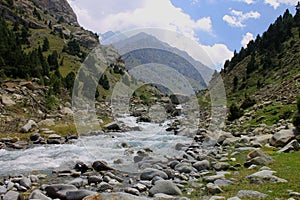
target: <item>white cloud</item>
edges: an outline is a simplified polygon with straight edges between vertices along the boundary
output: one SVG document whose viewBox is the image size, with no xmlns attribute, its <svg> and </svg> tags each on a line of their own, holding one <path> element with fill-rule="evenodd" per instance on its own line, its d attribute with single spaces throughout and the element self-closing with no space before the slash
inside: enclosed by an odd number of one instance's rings
<svg viewBox="0 0 300 200">
<path fill-rule="evenodd" d="M 251 11 L 247 13 L 243 13 L 242 11 L 232 10 L 231 11 L 231 15 L 225 15 L 223 16 L 223 20 L 229 24 L 230 26 L 237 27 L 245 27 L 245 24 L 243 22 L 249 19 L 257 19 L 261 16 L 259 12 L 255 11 Z"/>
<path fill-rule="evenodd" d="M 236 1 L 243 2 L 248 4 L 252 4 L 256 2 L 253 0 L 238 0 Z"/>
<path fill-rule="evenodd" d="M 254 35 L 252 33 L 248 32 L 244 35 L 243 34 L 243 38 L 241 42 L 241 43 L 243 47 L 247 47 L 247 45 L 249 42 L 250 41 L 254 39 Z"/>
<path fill-rule="evenodd" d="M 268 4 L 274 8 L 275 9 L 277 9 L 281 4 L 290 5 L 290 6 L 295 5 L 297 4 L 298 0 L 264 0 L 264 3 Z"/>
</svg>

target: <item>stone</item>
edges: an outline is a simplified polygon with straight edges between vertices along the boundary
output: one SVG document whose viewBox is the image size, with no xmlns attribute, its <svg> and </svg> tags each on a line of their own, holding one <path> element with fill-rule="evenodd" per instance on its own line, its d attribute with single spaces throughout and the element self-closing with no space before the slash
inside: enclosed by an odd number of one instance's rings
<svg viewBox="0 0 300 200">
<path fill-rule="evenodd" d="M 30 135 L 30 140 L 33 141 L 37 141 L 40 137 L 41 139 L 41 135 L 38 133 L 34 133 Z"/>
<path fill-rule="evenodd" d="M 10 97 L 6 95 L 2 95 L 1 98 L 2 104 L 9 107 L 12 106 L 16 105 L 16 104 Z"/>
<path fill-rule="evenodd" d="M 31 178 L 23 177 L 20 181 L 20 185 L 26 187 L 28 189 L 30 189 L 32 184 L 31 180 L 29 179 Z"/>
<path fill-rule="evenodd" d="M 0 186 L 0 195 L 5 194 L 7 192 L 7 188 L 4 186 Z"/>
<path fill-rule="evenodd" d="M 230 197 L 232 198 L 228 198 L 227 200 L 242 200 L 238 197 Z"/>
<path fill-rule="evenodd" d="M 100 176 L 92 176 L 88 177 L 88 184 L 97 184 L 102 182 L 103 180 L 104 179 Z"/>
<path fill-rule="evenodd" d="M 220 187 L 226 187 L 234 184 L 232 181 L 224 179 L 217 179 L 219 180 L 215 180 L 214 183 L 216 185 Z"/>
<path fill-rule="evenodd" d="M 268 143 L 269 143 L 269 141 L 273 136 L 273 134 L 267 134 L 263 135 L 255 136 L 253 141 L 254 143 L 258 143 L 262 145 L 264 145 Z"/>
<path fill-rule="evenodd" d="M 19 200 L 20 198 L 20 194 L 18 192 L 10 190 L 10 191 L 7 192 L 2 198 L 2 200 Z"/>
<path fill-rule="evenodd" d="M 50 200 L 52 199 L 48 197 L 39 190 L 36 190 L 32 191 L 29 197 L 29 199 L 33 199 L 46 200 Z"/>
<path fill-rule="evenodd" d="M 67 107 L 63 107 L 61 110 L 61 113 L 65 115 L 73 115 L 73 113 L 72 109 L 71 109 Z"/>
<path fill-rule="evenodd" d="M 237 197 L 241 198 L 250 199 L 250 198 L 253 199 L 264 199 L 268 197 L 268 195 L 261 193 L 257 191 L 249 190 L 241 190 L 237 193 Z"/>
<path fill-rule="evenodd" d="M 203 161 L 199 161 L 193 164 L 193 167 L 199 171 L 206 170 L 208 170 L 210 167 L 210 162 L 207 160 L 201 160 Z"/>
<path fill-rule="evenodd" d="M 158 180 L 153 187 L 149 190 L 149 194 L 150 196 L 154 196 L 156 194 L 161 193 L 171 195 L 181 195 L 182 193 L 181 191 L 172 181 L 168 180 Z"/>
<path fill-rule="evenodd" d="M 277 178 L 279 177 L 272 175 L 277 172 L 270 170 L 262 170 L 260 171 L 259 171 L 246 177 L 248 179 L 256 178 L 260 178 L 264 180 L 267 180 L 273 183 L 280 183 L 278 182 L 285 183 L 289 181 L 286 180 L 281 178 Z"/>
<path fill-rule="evenodd" d="M 273 136 L 270 140 L 270 144 L 273 146 L 278 147 L 282 147 L 289 143 L 289 142 L 295 138 L 295 136 L 293 130 L 287 129 L 289 130 L 281 130 L 275 134 Z"/>
<path fill-rule="evenodd" d="M 150 200 L 146 197 L 139 197 L 128 193 L 118 192 L 116 193 L 104 193 L 93 195 L 83 198 L 83 200 Z"/>
<path fill-rule="evenodd" d="M 181 173 L 186 173 L 188 174 L 195 171 L 195 168 L 189 164 L 187 163 L 181 163 L 175 166 L 175 170 Z"/>
<path fill-rule="evenodd" d="M 229 169 L 230 165 L 229 163 L 225 162 L 218 162 L 214 164 L 213 163 L 213 168 L 218 171 L 226 170 Z"/>
<path fill-rule="evenodd" d="M 55 120 L 53 119 L 46 119 L 41 121 L 37 124 L 40 126 L 54 126 L 55 124 Z"/>
<path fill-rule="evenodd" d="M 110 123 L 105 125 L 104 127 L 105 129 L 113 131 L 117 131 L 121 130 L 121 129 L 118 123 L 116 122 L 112 122 Z"/>
<path fill-rule="evenodd" d="M 218 194 L 223 192 L 223 190 L 218 186 L 212 183 L 208 183 L 206 186 L 208 192 L 213 195 Z"/>
<path fill-rule="evenodd" d="M 176 160 L 174 161 L 172 161 L 168 163 L 168 165 L 171 169 L 175 169 L 175 166 L 179 164 L 180 162 Z"/>
<path fill-rule="evenodd" d="M 109 167 L 107 163 L 104 161 L 95 161 L 92 165 L 92 166 L 94 170 L 99 172 L 102 171 L 114 170 L 113 168 Z"/>
<path fill-rule="evenodd" d="M 54 185 L 50 185 L 46 187 L 45 186 L 46 195 L 52 198 L 66 199 L 66 196 L 67 192 L 71 191 L 75 191 L 79 190 L 73 185 L 63 184 L 52 184 Z"/>
<path fill-rule="evenodd" d="M 143 180 L 151 180 L 156 176 L 158 176 L 164 179 L 167 179 L 168 177 L 168 175 L 164 172 L 160 170 L 151 168 L 147 168 L 143 170 L 140 176 L 140 179 Z"/>
<path fill-rule="evenodd" d="M 226 200 L 226 198 L 222 196 L 213 196 L 208 200 Z"/>
<path fill-rule="evenodd" d="M 277 152 L 282 153 L 284 153 L 282 152 L 287 153 L 293 151 L 298 151 L 300 149 L 300 145 L 297 140 L 293 140 Z"/>
<path fill-rule="evenodd" d="M 90 196 L 95 194 L 97 193 L 92 191 L 86 190 L 85 190 L 81 189 L 83 190 L 71 191 L 66 192 L 66 199 L 69 200 L 81 200 L 85 197 Z"/>
<path fill-rule="evenodd" d="M 209 176 L 204 176 L 203 179 L 204 180 L 207 182 L 213 182 L 219 179 L 224 179 L 225 177 L 225 175 L 223 174 L 219 174 L 215 175 Z"/>
<path fill-rule="evenodd" d="M 33 120 L 29 120 L 21 129 L 21 132 L 26 133 L 30 132 L 34 128 L 38 127 L 37 123 Z"/>
<path fill-rule="evenodd" d="M 126 188 L 125 187 L 124 192 L 138 196 L 140 195 L 140 193 L 138 189 L 132 188 Z"/>
<path fill-rule="evenodd" d="M 263 151 L 259 149 L 256 149 L 252 151 L 247 155 L 247 160 L 244 164 L 245 167 L 248 167 L 252 165 L 267 165 L 272 162 L 274 162 L 274 161 L 271 156 L 270 156 L 266 153 Z"/>
<path fill-rule="evenodd" d="M 104 192 L 108 190 L 113 190 L 113 186 L 112 186 L 109 184 L 105 182 L 101 182 L 98 186 L 97 191 L 100 192 Z"/>
<path fill-rule="evenodd" d="M 38 176 L 34 175 L 30 175 L 29 177 L 32 183 L 38 183 L 39 181 L 39 180 Z"/>
<path fill-rule="evenodd" d="M 73 180 L 68 183 L 69 185 L 73 185 L 78 188 L 79 188 L 84 185 L 84 180 L 81 178 L 77 178 Z"/>
<path fill-rule="evenodd" d="M 77 171 L 81 171 L 79 172 L 84 173 L 88 171 L 89 170 L 89 166 L 86 164 L 82 162 L 77 162 L 74 167 L 74 169 Z"/>
<path fill-rule="evenodd" d="M 133 187 L 137 189 L 141 192 L 146 191 L 147 190 L 147 186 L 141 183 L 138 183 L 133 186 Z"/>
<path fill-rule="evenodd" d="M 63 143 L 63 139 L 60 135 L 54 134 L 50 134 L 52 135 L 49 135 L 47 140 L 47 144 L 59 144 Z"/>
</svg>

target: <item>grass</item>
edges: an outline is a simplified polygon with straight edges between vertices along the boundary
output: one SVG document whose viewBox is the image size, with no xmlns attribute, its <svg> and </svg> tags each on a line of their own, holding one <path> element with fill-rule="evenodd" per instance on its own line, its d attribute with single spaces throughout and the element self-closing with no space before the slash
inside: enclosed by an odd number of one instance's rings
<svg viewBox="0 0 300 200">
<path fill-rule="evenodd" d="M 233 173 L 227 176 L 227 179 L 231 178 L 235 179 L 235 184 L 231 186 L 223 187 L 223 193 L 219 194 L 219 196 L 223 196 L 227 198 L 235 196 L 241 190 L 255 190 L 270 196 L 265 200 L 274 200 L 275 198 L 284 199 L 289 199 L 289 194 L 288 189 L 296 192 L 300 192 L 300 172 L 299 168 L 300 164 L 300 151 L 292 153 L 278 153 L 273 150 L 269 149 L 264 149 L 264 151 L 271 155 L 275 162 L 268 165 L 271 169 L 277 172 L 275 175 L 288 181 L 288 183 L 272 183 L 256 184 L 250 183 L 245 177 L 256 172 L 258 170 L 250 170 L 243 167 L 239 169 L 238 173 Z M 201 199 L 203 195 L 207 195 L 207 193 L 198 189 L 189 196 L 192 200 Z M 248 152 L 244 152 L 235 156 L 234 157 L 238 160 L 235 162 L 230 164 L 239 163 L 244 163 L 245 159 Z"/>
</svg>

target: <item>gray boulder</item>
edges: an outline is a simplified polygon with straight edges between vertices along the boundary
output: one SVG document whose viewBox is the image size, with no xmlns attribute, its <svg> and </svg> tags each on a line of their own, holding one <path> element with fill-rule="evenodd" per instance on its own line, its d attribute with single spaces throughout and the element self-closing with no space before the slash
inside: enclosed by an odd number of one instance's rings
<svg viewBox="0 0 300 200">
<path fill-rule="evenodd" d="M 0 186 L 0 195 L 5 194 L 7 192 L 7 188 L 4 186 Z"/>
<path fill-rule="evenodd" d="M 2 198 L 2 200 L 19 200 L 20 198 L 20 194 L 18 192 L 14 191 L 10 190 L 12 191 L 8 191 Z"/>
<path fill-rule="evenodd" d="M 229 169 L 230 165 L 229 163 L 225 162 L 218 162 L 214 164 L 213 167 L 214 169 L 218 171 L 225 170 Z"/>
<path fill-rule="evenodd" d="M 218 186 L 212 183 L 208 183 L 206 186 L 208 192 L 213 195 L 218 194 L 223 192 L 223 190 Z"/>
<path fill-rule="evenodd" d="M 116 122 L 112 122 L 110 123 L 105 125 L 104 128 L 107 128 L 105 129 L 113 131 L 117 131 L 121 130 L 121 129 L 118 123 Z"/>
<path fill-rule="evenodd" d="M 150 189 L 149 194 L 150 196 L 154 196 L 156 194 L 161 193 L 171 195 L 181 195 L 182 193 L 181 191 L 172 181 L 168 180 L 160 180 L 156 182 L 154 186 Z"/>
<path fill-rule="evenodd" d="M 10 97 L 6 95 L 2 95 L 1 98 L 2 104 L 9 107 L 12 106 L 14 106 L 16 104 Z"/>
<path fill-rule="evenodd" d="M 81 200 L 85 197 L 90 196 L 96 194 L 96 192 L 94 192 L 87 190 L 79 190 L 75 191 L 68 191 L 66 194 L 66 196 L 67 200 Z"/>
<path fill-rule="evenodd" d="M 207 160 L 201 160 L 203 161 L 199 161 L 193 164 L 193 167 L 199 171 L 206 170 L 208 170 L 210 167 L 210 162 Z"/>
<path fill-rule="evenodd" d="M 270 140 L 270 144 L 273 146 L 278 147 L 282 147 L 289 143 L 289 142 L 295 138 L 295 136 L 293 130 L 289 130 L 291 129 L 287 130 L 281 130 L 275 134 L 273 136 Z"/>
<path fill-rule="evenodd" d="M 175 166 L 175 170 L 181 173 L 189 173 L 194 172 L 196 171 L 194 167 L 187 163 L 181 163 Z"/>
<path fill-rule="evenodd" d="M 33 199 L 46 200 L 50 200 L 52 199 L 48 197 L 39 190 L 35 190 L 30 194 L 29 199 Z"/>
<path fill-rule="evenodd" d="M 32 184 L 31 179 L 26 177 L 23 177 L 20 181 L 20 185 L 26 187 L 27 189 L 31 189 L 30 188 Z"/>
<path fill-rule="evenodd" d="M 21 128 L 21 132 L 26 133 L 30 132 L 32 130 L 34 130 L 32 129 L 39 126 L 37 124 L 34 120 L 30 120 Z"/>
<path fill-rule="evenodd" d="M 284 153 L 282 152 L 287 153 L 293 151 L 298 151 L 300 149 L 300 145 L 297 140 L 293 140 L 277 152 L 282 153 Z"/>
<path fill-rule="evenodd" d="M 268 197 L 268 195 L 261 193 L 257 191 L 249 190 L 241 190 L 237 193 L 237 197 L 247 199 L 264 199 Z"/>
<path fill-rule="evenodd" d="M 164 179 L 167 179 L 168 177 L 168 175 L 164 172 L 160 170 L 151 168 L 147 168 L 145 169 L 144 169 L 140 176 L 140 179 L 143 180 L 151 180 L 156 176 L 158 176 Z"/>
<path fill-rule="evenodd" d="M 259 149 L 256 149 L 252 151 L 247 155 L 247 160 L 244 164 L 245 167 L 250 167 L 252 165 L 267 165 L 272 162 L 274 162 L 274 161 L 271 156 L 270 156 L 266 153 L 263 151 Z"/>
<path fill-rule="evenodd" d="M 102 171 L 114 170 L 113 168 L 109 167 L 107 163 L 104 161 L 95 161 L 92 165 L 92 166 L 94 170 L 99 172 Z"/>
<path fill-rule="evenodd" d="M 109 184 L 105 182 L 101 182 L 98 186 L 97 191 L 100 192 L 104 192 L 108 190 L 113 190 L 113 186 L 112 186 Z"/>
<path fill-rule="evenodd" d="M 73 185 L 63 184 L 52 184 L 54 185 L 50 185 L 45 188 L 46 194 L 48 196 L 52 198 L 66 199 L 67 195 L 66 196 L 67 192 L 71 191 L 75 191 L 79 190 Z"/>
</svg>

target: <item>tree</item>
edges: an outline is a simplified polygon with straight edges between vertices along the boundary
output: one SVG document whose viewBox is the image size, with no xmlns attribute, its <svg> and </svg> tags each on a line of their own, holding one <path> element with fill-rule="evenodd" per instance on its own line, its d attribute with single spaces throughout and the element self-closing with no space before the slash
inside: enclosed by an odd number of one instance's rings
<svg viewBox="0 0 300 200">
<path fill-rule="evenodd" d="M 300 129 L 300 93 L 297 97 L 297 111 L 294 116 L 293 119 L 293 124 L 299 131 Z"/>
<path fill-rule="evenodd" d="M 54 70 L 58 69 L 59 66 L 58 61 L 58 54 L 56 50 L 55 50 L 52 52 L 53 53 L 49 55 L 47 61 L 48 59 L 48 63 L 50 67 L 50 69 Z"/>
<path fill-rule="evenodd" d="M 67 89 L 72 90 L 73 88 L 74 83 L 75 79 L 76 76 L 74 72 L 70 72 L 65 78 L 65 85 Z"/>
<path fill-rule="evenodd" d="M 44 52 L 49 50 L 50 46 L 49 41 L 47 37 L 45 37 L 43 41 L 43 44 L 42 49 Z"/>
<path fill-rule="evenodd" d="M 237 89 L 238 85 L 238 78 L 236 75 L 233 80 L 233 91 L 234 93 Z"/>
<path fill-rule="evenodd" d="M 80 46 L 77 41 L 73 40 L 70 40 L 68 43 L 66 48 L 64 48 L 64 52 L 65 51 L 72 55 L 80 56 Z"/>
<path fill-rule="evenodd" d="M 246 71 L 247 75 L 248 75 L 257 69 L 257 66 L 255 62 L 256 62 L 255 59 L 255 54 L 252 54 L 251 56 L 251 60 L 250 61 L 247 65 L 247 67 Z"/>
<path fill-rule="evenodd" d="M 234 119 L 239 119 L 243 114 L 243 110 L 238 107 L 238 106 L 234 103 L 230 105 L 229 112 L 228 120 L 231 121 L 236 120 Z"/>
<path fill-rule="evenodd" d="M 99 81 L 99 84 L 106 90 L 108 90 L 110 87 L 108 79 L 106 75 L 104 75 L 106 74 L 102 75 Z"/>
</svg>

